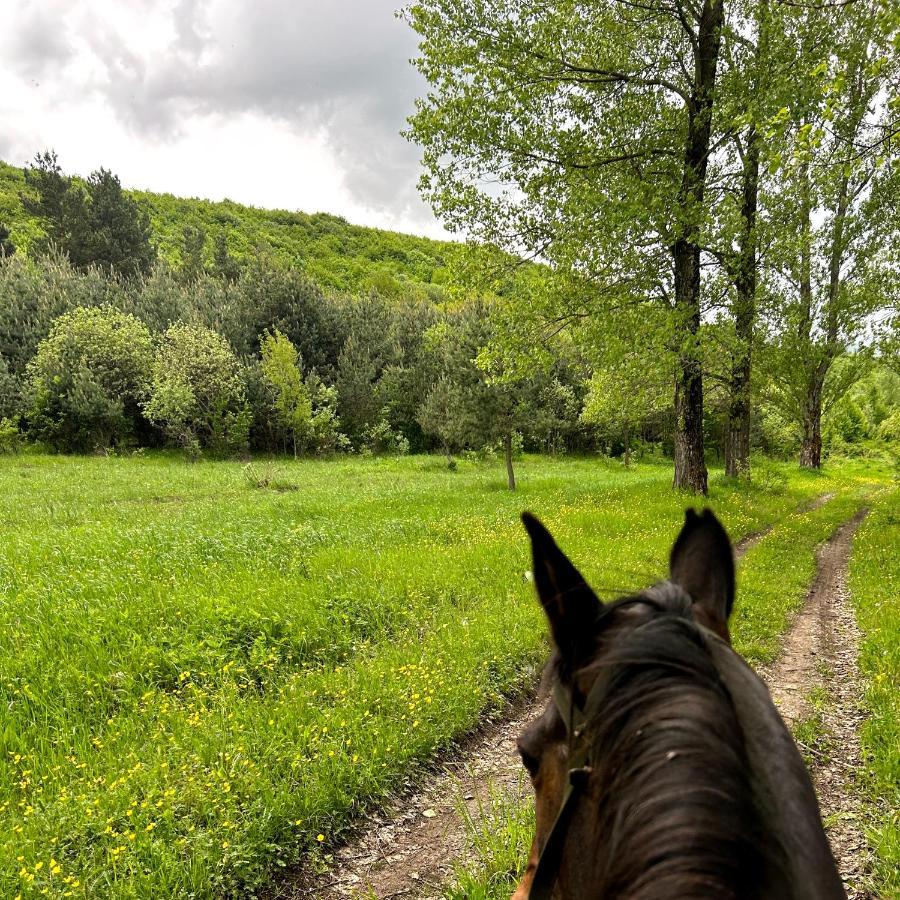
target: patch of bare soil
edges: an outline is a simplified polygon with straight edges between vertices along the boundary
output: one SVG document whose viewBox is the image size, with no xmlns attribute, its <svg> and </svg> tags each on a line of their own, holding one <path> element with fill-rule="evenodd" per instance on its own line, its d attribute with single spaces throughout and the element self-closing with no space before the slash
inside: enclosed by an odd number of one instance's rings
<svg viewBox="0 0 900 900">
<path fill-rule="evenodd" d="M 748 533 L 740 539 L 734 545 L 734 551 L 736 560 L 738 560 L 750 549 L 754 546 L 767 534 L 771 531 L 772 526 L 768 526 L 758 531 Z"/>
<path fill-rule="evenodd" d="M 853 536 L 866 511 L 861 509 L 853 519 L 841 526 L 819 551 L 816 575 L 806 601 L 786 635 L 780 658 L 770 667 L 761 672 L 785 721 L 792 727 L 814 715 L 825 738 L 819 746 L 805 748 L 813 759 L 812 774 L 828 836 L 850 900 L 868 900 L 871 896 L 863 886 L 868 866 L 868 847 L 863 832 L 860 800 L 854 789 L 854 774 L 861 764 L 858 731 L 864 716 L 861 700 L 862 693 L 857 665 L 859 634 L 849 597 L 847 571 Z M 811 694 L 823 688 L 825 693 L 814 709 Z"/>
<path fill-rule="evenodd" d="M 826 492 L 810 501 L 803 511 L 809 512 L 814 511 L 820 508 L 835 497 L 834 492 Z"/>
<path fill-rule="evenodd" d="M 277 894 L 278 898 L 329 900 L 347 900 L 351 898 L 418 898 L 436 898 L 466 850 L 466 816 L 476 821 L 498 791 L 512 798 L 524 796 L 525 781 L 515 742 L 521 730 L 540 713 L 543 707 L 532 695 L 472 736 L 426 783 L 410 787 L 382 811 L 366 820 L 359 837 L 336 851 L 330 871 L 318 877 L 298 879 Z"/>
</svg>

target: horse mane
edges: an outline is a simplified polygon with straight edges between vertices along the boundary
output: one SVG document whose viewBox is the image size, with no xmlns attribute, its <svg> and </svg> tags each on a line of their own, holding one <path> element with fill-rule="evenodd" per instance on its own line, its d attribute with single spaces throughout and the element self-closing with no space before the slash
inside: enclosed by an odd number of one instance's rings
<svg viewBox="0 0 900 900">
<path fill-rule="evenodd" d="M 765 896 L 775 873 L 782 869 L 781 853 L 762 826 L 762 813 L 757 807 L 743 733 L 730 696 L 715 667 L 702 632 L 690 615 L 691 600 L 681 588 L 668 582 L 649 589 L 637 597 L 625 598 L 605 606 L 597 635 L 602 651 L 589 667 L 605 685 L 585 730 L 595 809 L 580 816 L 598 855 L 592 863 L 592 895 L 633 900 L 712 897 L 739 900 Z"/>
</svg>

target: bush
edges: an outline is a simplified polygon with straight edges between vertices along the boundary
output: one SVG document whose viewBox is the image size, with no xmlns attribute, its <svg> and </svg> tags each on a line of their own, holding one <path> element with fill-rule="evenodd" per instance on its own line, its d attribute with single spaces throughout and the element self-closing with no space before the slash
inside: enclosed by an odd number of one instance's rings
<svg viewBox="0 0 900 900">
<path fill-rule="evenodd" d="M 232 455 L 246 449 L 251 421 L 242 366 L 228 343 L 222 336 L 203 326 L 178 323 L 169 328 L 162 337 L 153 361 L 151 387 L 144 411 L 149 419 L 162 427 L 173 441 L 185 448 L 198 445 L 218 455 Z"/>
<path fill-rule="evenodd" d="M 370 453 L 375 454 L 408 455 L 409 451 L 409 441 L 403 433 L 397 430 L 393 430 L 385 419 L 381 419 L 375 424 L 367 427 L 363 435 L 362 449 Z"/>
<path fill-rule="evenodd" d="M 47 338 L 42 341 L 27 370 L 27 417 L 32 435 L 58 451 L 83 451 L 123 443 L 132 437 L 141 417 L 140 405 L 146 396 L 152 357 L 152 339 L 146 326 L 135 317 L 107 306 L 73 309 L 56 319 Z"/>
<path fill-rule="evenodd" d="M 21 410 L 21 389 L 18 381 L 10 371 L 5 358 L 0 354 L 0 418 L 17 418 Z"/>
<path fill-rule="evenodd" d="M 0 454 L 16 454 L 21 448 L 22 440 L 22 436 L 16 423 L 7 417 L 0 420 Z"/>
</svg>

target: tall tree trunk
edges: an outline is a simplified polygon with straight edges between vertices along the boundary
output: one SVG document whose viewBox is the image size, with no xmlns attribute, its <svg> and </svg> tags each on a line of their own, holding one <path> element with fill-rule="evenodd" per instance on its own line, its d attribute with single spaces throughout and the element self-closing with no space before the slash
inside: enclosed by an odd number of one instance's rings
<svg viewBox="0 0 900 900">
<path fill-rule="evenodd" d="M 512 440 L 512 432 L 510 431 L 505 435 L 504 442 L 504 451 L 508 484 L 508 489 L 513 492 L 516 488 L 516 484 L 513 463 Z"/>
<path fill-rule="evenodd" d="M 704 0 L 696 39 L 694 88 L 687 102 L 688 128 L 682 180 L 678 200 L 680 234 L 673 246 L 675 304 L 679 331 L 679 352 L 675 389 L 675 411 L 676 417 L 674 486 L 705 494 L 708 489 L 708 478 L 704 455 L 702 369 L 697 345 L 701 319 L 700 300 L 701 277 L 700 272 L 699 220 L 704 200 L 713 111 L 715 82 L 724 14 L 724 0 Z"/>
<path fill-rule="evenodd" d="M 848 206 L 849 180 L 845 174 L 840 181 L 834 218 L 829 263 L 829 279 L 827 303 L 825 311 L 825 345 L 815 364 L 808 381 L 803 415 L 800 466 L 807 468 L 821 469 L 821 427 L 823 392 L 826 378 L 834 360 L 840 352 L 839 344 L 838 306 L 841 283 L 841 270 L 845 246 L 844 232 Z M 811 285 L 807 287 L 801 281 L 801 289 L 807 293 L 807 330 L 811 319 Z M 804 276 L 808 277 L 808 259 L 803 266 Z"/>
<path fill-rule="evenodd" d="M 751 126 L 748 136 L 742 175 L 743 186 L 742 219 L 738 265 L 735 283 L 734 319 L 737 345 L 730 376 L 728 421 L 725 445 L 725 473 L 735 477 L 750 475 L 750 438 L 752 349 L 756 312 L 757 262 L 756 226 L 759 179 L 759 143 L 756 128 Z"/>
<path fill-rule="evenodd" d="M 805 468 L 817 469 L 821 468 L 821 416 L 822 390 L 826 371 L 820 366 L 815 371 L 807 389 L 807 398 L 802 426 L 802 439 L 800 457 L 800 465 Z"/>
</svg>

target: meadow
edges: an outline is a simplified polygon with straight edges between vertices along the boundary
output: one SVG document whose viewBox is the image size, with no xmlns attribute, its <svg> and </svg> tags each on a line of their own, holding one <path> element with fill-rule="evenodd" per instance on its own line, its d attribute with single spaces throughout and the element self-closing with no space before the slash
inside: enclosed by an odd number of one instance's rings
<svg viewBox="0 0 900 900">
<path fill-rule="evenodd" d="M 69 458 L 29 455 L 0 458 L 0 866 L 0 896 L 147 897 L 263 896 L 278 871 L 315 862 L 350 827 L 354 818 L 515 694 L 530 686 L 547 649 L 543 620 L 527 580 L 528 546 L 517 516 L 526 507 L 542 517 L 603 597 L 642 586 L 665 575 L 666 555 L 691 497 L 672 491 L 670 462 L 646 462 L 627 469 L 612 460 L 524 458 L 517 493 L 506 492 L 496 463 L 461 461 L 455 473 L 430 456 L 285 462 L 275 479 L 250 478 L 238 462 L 186 462 L 174 455 Z M 774 525 L 742 563 L 736 642 L 752 661 L 772 659 L 788 616 L 801 599 L 813 570 L 815 546 L 887 480 L 886 472 L 855 462 L 818 474 L 765 462 L 753 487 L 713 474 L 709 501 L 735 538 Z M 826 492 L 836 496 L 815 510 L 810 502 Z"/>
</svg>

